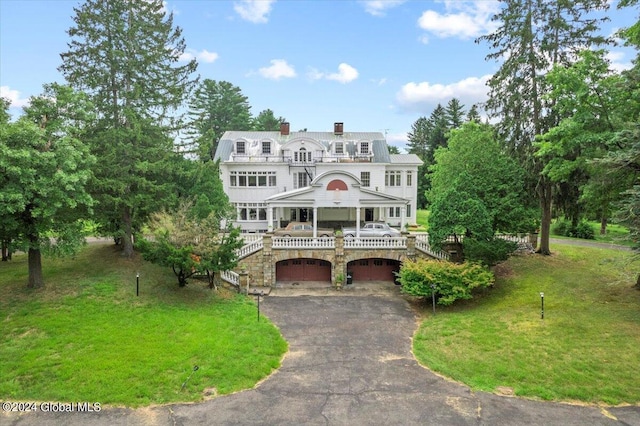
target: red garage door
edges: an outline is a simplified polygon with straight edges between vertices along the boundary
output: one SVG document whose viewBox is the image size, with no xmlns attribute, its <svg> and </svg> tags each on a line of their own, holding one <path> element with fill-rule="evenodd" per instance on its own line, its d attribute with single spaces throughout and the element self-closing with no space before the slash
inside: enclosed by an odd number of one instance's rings
<svg viewBox="0 0 640 426">
<path fill-rule="evenodd" d="M 304 259 L 292 259 L 281 261 L 276 263 L 276 281 L 331 281 L 331 263 L 323 260 L 303 258 Z"/>
<path fill-rule="evenodd" d="M 363 259 L 349 262 L 347 270 L 351 272 L 353 281 L 394 281 L 395 277 L 393 273 L 398 271 L 400 266 L 400 262 L 395 260 L 375 258 Z"/>
</svg>

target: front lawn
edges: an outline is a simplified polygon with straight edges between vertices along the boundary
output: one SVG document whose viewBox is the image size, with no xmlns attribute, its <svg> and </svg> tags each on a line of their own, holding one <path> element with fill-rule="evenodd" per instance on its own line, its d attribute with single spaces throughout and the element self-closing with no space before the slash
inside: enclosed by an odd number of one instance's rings
<svg viewBox="0 0 640 426">
<path fill-rule="evenodd" d="M 0 400 L 77 402 L 88 401 L 106 404 L 132 406 L 183 401 L 199 401 L 212 394 L 225 394 L 252 387 L 279 366 L 287 345 L 274 325 L 264 318 L 257 322 L 256 306 L 252 300 L 229 291 L 211 292 L 205 284 L 194 280 L 185 288 L 179 288 L 171 270 L 137 260 L 123 260 L 110 244 L 87 246 L 75 259 L 43 259 L 46 289 L 35 291 L 26 289 L 26 256 L 14 256 L 14 260 L 0 264 L 0 309 L 2 325 L 0 332 Z M 136 297 L 136 272 L 140 272 L 140 295 Z"/>
<path fill-rule="evenodd" d="M 469 301 L 447 308 L 438 307 L 436 316 L 430 315 L 430 306 L 424 306 L 425 317 L 414 339 L 414 352 L 421 363 L 438 372 L 468 385 L 473 389 L 493 392 L 501 387 L 511 388 L 516 395 L 541 399 L 613 404 L 640 403 L 640 380 L 634 372 L 640 358 L 640 291 L 634 287 L 640 264 L 631 254 L 612 250 L 554 245 L 554 255 L 546 257 L 538 255 L 516 256 L 497 268 L 496 285 Z M 544 319 L 541 319 L 541 301 L 540 292 L 544 292 Z"/>
</svg>

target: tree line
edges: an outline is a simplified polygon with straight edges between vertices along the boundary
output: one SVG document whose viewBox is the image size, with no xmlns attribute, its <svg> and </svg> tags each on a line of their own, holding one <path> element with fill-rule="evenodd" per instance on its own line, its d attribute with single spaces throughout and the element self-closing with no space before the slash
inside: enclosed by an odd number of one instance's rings
<svg viewBox="0 0 640 426">
<path fill-rule="evenodd" d="M 220 181 L 217 166 L 211 161 L 219 138 L 225 130 L 277 130 L 284 119 L 267 109 L 252 117 L 248 100 L 237 87 L 227 81 L 199 80 L 196 61 L 180 62 L 186 47 L 181 28 L 173 24 L 173 13 L 167 13 L 161 0 L 134 2 L 126 0 L 88 0 L 75 8 L 66 51 L 61 53 L 60 71 L 66 82 L 46 84 L 41 95 L 32 97 L 22 116 L 11 122 L 8 100 L 3 99 L 0 108 L 0 238 L 2 242 L 2 260 L 7 260 L 13 250 L 28 252 L 29 288 L 44 287 L 40 253 L 73 253 L 84 241 L 82 218 L 96 223 L 98 235 L 113 236 L 127 258 L 134 254 L 134 235 L 141 233 L 146 223 L 154 234 L 154 243 L 171 242 L 173 252 L 143 245 L 149 258 L 173 267 L 182 286 L 185 282 L 179 270 L 186 267 L 196 247 L 206 257 L 200 264 L 208 273 L 233 266 L 233 251 L 238 245 L 238 233 L 226 227 L 232 212 Z M 189 237 L 162 239 L 170 227 L 155 215 L 183 216 L 181 224 L 199 231 Z M 203 234 L 220 235 L 219 239 L 204 239 Z M 181 113 L 187 105 L 188 113 Z"/>
<path fill-rule="evenodd" d="M 488 242 L 496 232 L 521 232 L 540 231 L 539 253 L 550 254 L 549 239 L 552 217 L 557 214 L 566 217 L 575 229 L 583 218 L 599 219 L 603 234 L 610 219 L 629 227 L 636 248 L 640 248 L 639 122 L 640 108 L 640 60 L 637 53 L 640 46 L 640 23 L 619 31 L 616 36 L 621 42 L 602 36 L 599 28 L 611 3 L 604 0 L 575 0 L 563 2 L 521 1 L 506 0 L 493 19 L 498 25 L 494 32 L 475 41 L 488 44 L 490 49 L 487 59 L 499 62 L 501 66 L 489 81 L 489 99 L 483 106 L 487 113 L 486 122 L 481 124 L 476 105 L 472 106 L 465 118 L 464 106 L 455 98 L 444 107 L 438 105 L 429 117 L 418 118 L 408 136 L 408 152 L 418 154 L 424 161 L 419 182 L 420 206 L 430 208 L 430 232 L 437 245 L 441 237 L 456 231 L 471 237 L 469 250 L 477 252 L 474 242 Z M 619 42 L 637 51 L 630 69 L 619 72 L 612 70 L 604 48 Z M 619 8 L 638 6 L 638 0 L 625 0 L 618 3 Z"/>
</svg>

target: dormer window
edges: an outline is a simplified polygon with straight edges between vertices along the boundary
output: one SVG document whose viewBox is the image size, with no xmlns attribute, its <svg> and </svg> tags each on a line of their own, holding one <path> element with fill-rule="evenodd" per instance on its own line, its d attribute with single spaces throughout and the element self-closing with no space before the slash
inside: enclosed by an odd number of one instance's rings
<svg viewBox="0 0 640 426">
<path fill-rule="evenodd" d="M 335 154 L 341 155 L 344 154 L 344 143 L 342 142 L 335 142 L 334 148 Z"/>
<path fill-rule="evenodd" d="M 237 141 L 236 144 L 236 153 L 239 154 L 245 154 L 246 152 L 246 148 L 245 141 Z"/>
<path fill-rule="evenodd" d="M 294 152 L 294 161 L 297 162 L 311 162 L 311 152 L 306 150 L 307 149 L 303 147 L 298 150 L 298 151 Z"/>
<path fill-rule="evenodd" d="M 271 153 L 271 142 L 269 141 L 263 141 L 262 144 L 262 154 L 265 155 L 270 155 Z"/>
<path fill-rule="evenodd" d="M 359 154 L 362 155 L 367 155 L 370 153 L 369 148 L 369 142 L 360 142 L 360 147 Z"/>
</svg>

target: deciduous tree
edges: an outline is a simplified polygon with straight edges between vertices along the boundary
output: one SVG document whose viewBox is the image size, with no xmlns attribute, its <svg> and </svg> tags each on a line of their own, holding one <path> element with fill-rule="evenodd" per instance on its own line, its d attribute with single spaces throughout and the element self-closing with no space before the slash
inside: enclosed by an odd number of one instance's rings
<svg viewBox="0 0 640 426">
<path fill-rule="evenodd" d="M 45 86 L 44 94 L 38 97 L 32 97 L 24 115 L 14 123 L 1 123 L 0 143 L 0 222 L 3 226 L 3 237 L 14 241 L 16 246 L 28 251 L 29 288 L 39 288 L 44 286 L 41 256 L 43 248 L 59 253 L 75 252 L 83 240 L 79 218 L 86 218 L 93 203 L 87 189 L 95 159 L 81 140 L 84 133 L 83 123 L 91 122 L 90 113 L 92 107 L 81 94 L 74 93 L 69 87 L 54 84 Z"/>
</svg>

